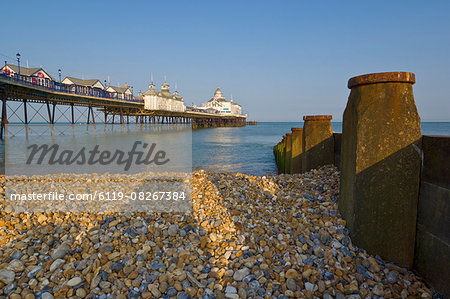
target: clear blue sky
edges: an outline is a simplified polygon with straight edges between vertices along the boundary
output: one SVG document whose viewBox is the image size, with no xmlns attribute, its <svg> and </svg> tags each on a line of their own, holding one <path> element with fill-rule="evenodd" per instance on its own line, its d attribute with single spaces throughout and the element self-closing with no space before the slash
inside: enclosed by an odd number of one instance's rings
<svg viewBox="0 0 450 299">
<path fill-rule="evenodd" d="M 62 68 L 63 74 L 77 77 L 106 79 L 110 76 L 111 84 L 127 82 L 134 87 L 134 92 L 147 90 L 152 71 L 157 85 L 162 83 L 165 74 L 172 88 L 178 82 L 178 89 L 189 106 L 192 102 L 199 104 L 209 99 L 218 85 L 228 99 L 232 95 L 248 114 L 249 118 L 262 121 L 297 121 L 306 114 L 332 114 L 334 120 L 341 121 L 349 92 L 346 86 L 348 78 L 360 74 L 385 71 L 410 71 L 415 73 L 417 82 L 414 87 L 416 101 L 422 120 L 450 120 L 450 1 L 440 1 L 210 1 L 2 1 L 2 25 L 0 31 L 0 59 L 13 62 L 17 51 L 22 55 L 22 66 L 42 66 L 56 77 L 58 68 Z"/>
</svg>

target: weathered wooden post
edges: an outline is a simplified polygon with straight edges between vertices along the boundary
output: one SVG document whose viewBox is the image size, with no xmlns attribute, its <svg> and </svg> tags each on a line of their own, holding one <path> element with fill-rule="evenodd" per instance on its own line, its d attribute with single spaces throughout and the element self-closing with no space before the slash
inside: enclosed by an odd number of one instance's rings
<svg viewBox="0 0 450 299">
<path fill-rule="evenodd" d="M 303 141 L 303 128 L 291 128 L 292 134 L 291 139 L 292 137 L 291 154 L 291 174 L 300 173 L 302 172 L 302 163 Z"/>
<path fill-rule="evenodd" d="M 278 144 L 278 172 L 281 173 L 282 169 L 283 150 L 283 140 L 281 140 Z"/>
<path fill-rule="evenodd" d="M 285 165 L 286 147 L 286 136 L 284 135 L 281 142 L 281 166 L 279 172 L 281 173 L 285 173 Z"/>
<path fill-rule="evenodd" d="M 278 152 L 279 144 L 278 144 L 274 146 L 273 149 L 274 156 L 275 162 L 277 166 L 277 170 L 278 168 L 279 160 L 278 156 Z"/>
<path fill-rule="evenodd" d="M 303 172 L 329 164 L 334 164 L 334 142 L 331 124 L 332 115 L 314 115 L 312 116 L 304 116 L 303 141 L 303 151 L 302 168 Z"/>
<path fill-rule="evenodd" d="M 420 119 L 414 102 L 412 85 L 416 82 L 414 74 L 407 72 L 390 72 L 364 75 L 352 78 L 347 82 L 351 91 L 343 119 L 341 188 L 340 193 L 339 208 L 350 230 L 353 242 L 373 254 L 377 254 L 388 260 L 394 261 L 403 266 L 411 268 L 413 262 L 416 228 L 417 207 L 421 161 L 421 136 Z"/>
<path fill-rule="evenodd" d="M 280 169 L 280 143 L 278 142 L 273 148 L 273 155 L 275 158 L 275 163 L 277 166 L 277 170 Z"/>
<path fill-rule="evenodd" d="M 291 173 L 291 157 L 292 139 L 292 133 L 287 133 L 286 136 L 286 145 L 285 164 L 285 169 L 284 173 L 289 174 Z"/>
</svg>

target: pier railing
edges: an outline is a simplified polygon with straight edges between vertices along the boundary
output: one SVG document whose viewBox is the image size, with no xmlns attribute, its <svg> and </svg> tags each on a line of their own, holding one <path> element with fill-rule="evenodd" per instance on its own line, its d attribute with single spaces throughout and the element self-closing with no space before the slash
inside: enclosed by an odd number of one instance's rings
<svg viewBox="0 0 450 299">
<path fill-rule="evenodd" d="M 53 91 L 62 92 L 70 94 L 83 95 L 97 97 L 109 99 L 130 101 L 133 102 L 142 103 L 143 101 L 135 98 L 133 95 L 126 95 L 120 96 L 117 94 L 109 92 L 103 89 L 87 87 L 83 86 L 66 84 L 59 82 L 54 81 L 47 78 L 41 78 L 34 76 L 28 76 L 16 74 L 10 75 L 0 74 L 0 78 L 3 78 L 7 80 L 44 88 L 48 90 Z"/>
</svg>

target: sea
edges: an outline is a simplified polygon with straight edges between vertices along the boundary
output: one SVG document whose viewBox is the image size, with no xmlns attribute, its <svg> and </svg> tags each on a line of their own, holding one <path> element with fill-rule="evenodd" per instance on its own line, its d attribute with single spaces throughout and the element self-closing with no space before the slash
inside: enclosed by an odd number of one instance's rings
<svg viewBox="0 0 450 299">
<path fill-rule="evenodd" d="M 260 175 L 273 174 L 277 172 L 273 154 L 273 146 L 279 142 L 284 134 L 290 132 L 292 127 L 303 127 L 303 122 L 259 122 L 257 126 L 205 128 L 192 130 L 186 126 L 182 127 L 175 125 L 137 125 L 133 124 L 127 125 L 112 124 L 105 125 L 101 124 L 93 125 L 80 124 L 76 125 L 66 124 L 56 124 L 51 127 L 47 124 L 26 125 L 14 124 L 8 124 L 8 136 L 7 140 L 0 149 L 0 156 L 4 156 L 5 148 L 7 152 L 7 160 L 22 169 L 26 170 L 27 166 L 22 155 L 16 149 L 21 148 L 37 140 L 41 142 L 49 141 L 75 145 L 81 143 L 87 146 L 101 143 L 113 147 L 120 144 L 129 143 L 135 140 L 145 139 L 156 131 L 165 131 L 166 141 L 172 139 L 180 144 L 180 134 L 190 134 L 188 141 L 181 141 L 192 151 L 192 159 L 189 163 L 193 170 L 204 170 L 218 172 L 242 173 L 252 175 Z M 421 126 L 423 135 L 441 135 L 450 136 L 450 122 L 422 122 Z M 333 132 L 342 132 L 342 122 L 332 122 Z M 42 167 L 51 167 L 43 165 Z"/>
</svg>

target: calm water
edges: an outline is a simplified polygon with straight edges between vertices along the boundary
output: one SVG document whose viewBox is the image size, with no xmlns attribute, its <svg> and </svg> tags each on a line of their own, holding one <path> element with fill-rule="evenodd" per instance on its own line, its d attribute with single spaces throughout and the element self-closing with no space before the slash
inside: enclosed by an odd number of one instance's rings
<svg viewBox="0 0 450 299">
<path fill-rule="evenodd" d="M 204 169 L 216 171 L 236 172 L 240 172 L 248 174 L 261 175 L 269 173 L 276 173 L 276 168 L 272 149 L 275 144 L 279 142 L 284 134 L 290 132 L 292 127 L 303 127 L 303 123 L 295 122 L 265 122 L 257 124 L 259 126 L 249 126 L 241 128 L 219 128 L 194 131 L 192 136 L 193 144 L 193 164 L 195 169 Z M 426 122 L 422 124 L 422 131 L 424 135 L 450 135 L 450 122 Z M 342 132 L 342 122 L 333 122 L 332 126 L 334 132 Z"/>
<path fill-rule="evenodd" d="M 201 169 L 214 171 L 235 172 L 257 175 L 262 175 L 276 172 L 272 148 L 281 138 L 286 133 L 293 127 L 302 127 L 304 123 L 294 122 L 280 122 L 276 123 L 270 122 L 262 122 L 255 126 L 200 129 L 192 131 L 192 165 L 194 170 Z M 103 144 L 107 141 L 109 145 L 126 143 L 133 139 L 146 139 L 151 131 L 156 129 L 149 126 L 145 127 L 129 125 L 124 129 L 121 125 L 109 125 L 105 127 L 99 124 L 95 127 L 83 125 L 55 125 L 53 132 L 48 125 L 29 125 L 29 141 L 34 139 L 55 140 L 59 142 L 72 142 L 80 140 L 85 144 Z M 7 148 L 9 153 L 13 155 L 13 161 L 19 164 L 23 163 L 21 158 L 14 159 L 14 149 L 16 145 L 26 143 L 26 131 L 22 125 L 9 125 L 8 132 L 9 138 Z M 422 126 L 423 135 L 450 135 L 450 122 L 424 122 Z M 332 123 L 334 132 L 342 132 L 342 123 L 336 122 Z M 180 129 L 166 125 L 157 129 L 167 131 Z M 177 134 L 173 134 L 174 138 L 179 138 Z"/>
</svg>

